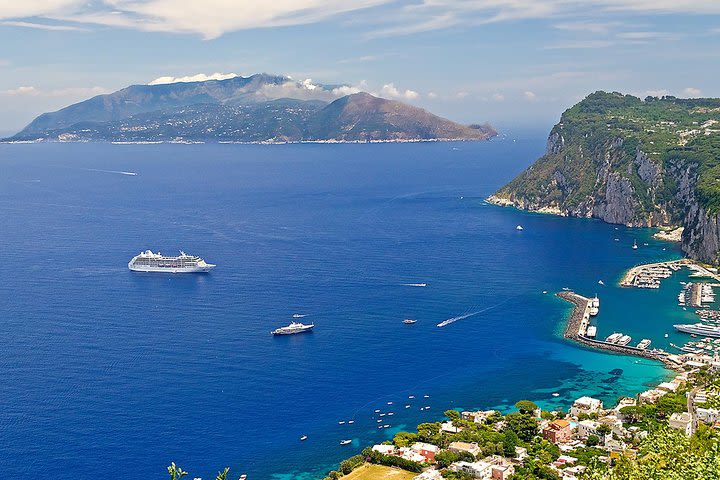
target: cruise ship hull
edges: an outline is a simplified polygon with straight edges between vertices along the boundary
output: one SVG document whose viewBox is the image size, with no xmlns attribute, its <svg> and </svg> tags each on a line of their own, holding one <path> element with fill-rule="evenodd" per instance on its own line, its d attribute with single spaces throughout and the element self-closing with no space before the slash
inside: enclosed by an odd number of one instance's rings
<svg viewBox="0 0 720 480">
<path fill-rule="evenodd" d="M 216 266 L 209 264 L 203 267 L 186 267 L 178 268 L 158 267 L 140 266 L 128 265 L 128 268 L 132 271 L 140 272 L 169 273 L 207 273 Z"/>
</svg>

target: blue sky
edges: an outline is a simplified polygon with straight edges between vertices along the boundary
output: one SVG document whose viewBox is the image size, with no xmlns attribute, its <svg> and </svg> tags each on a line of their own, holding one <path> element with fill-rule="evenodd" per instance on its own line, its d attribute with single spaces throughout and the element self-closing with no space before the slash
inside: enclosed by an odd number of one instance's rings
<svg viewBox="0 0 720 480">
<path fill-rule="evenodd" d="M 271 2 L 215 0 L 0 0 L 0 132 L 17 131 L 37 115 L 101 93 L 110 92 L 131 84 L 151 82 L 158 77 L 221 73 L 250 74 L 260 72 L 283 74 L 322 83 L 343 83 L 427 108 L 433 112 L 464 123 L 488 121 L 503 128 L 526 127 L 550 128 L 562 111 L 595 89 L 616 90 L 639 95 L 720 96 L 720 0 L 426 0 L 404 1 L 366 0 L 275 0 Z"/>
</svg>

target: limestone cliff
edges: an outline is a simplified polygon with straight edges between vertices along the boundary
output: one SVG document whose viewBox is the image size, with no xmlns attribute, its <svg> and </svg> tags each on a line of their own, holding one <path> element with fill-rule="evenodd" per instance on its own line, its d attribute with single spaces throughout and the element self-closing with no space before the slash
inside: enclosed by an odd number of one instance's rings
<svg viewBox="0 0 720 480">
<path fill-rule="evenodd" d="M 720 99 L 698 99 L 684 100 L 671 97 L 641 99 L 616 93 L 596 92 L 565 112 L 549 135 L 545 155 L 488 199 L 492 203 L 538 212 L 580 217 L 597 218 L 607 222 L 636 227 L 683 226 L 682 249 L 692 258 L 712 263 L 720 263 L 720 128 Z"/>
</svg>

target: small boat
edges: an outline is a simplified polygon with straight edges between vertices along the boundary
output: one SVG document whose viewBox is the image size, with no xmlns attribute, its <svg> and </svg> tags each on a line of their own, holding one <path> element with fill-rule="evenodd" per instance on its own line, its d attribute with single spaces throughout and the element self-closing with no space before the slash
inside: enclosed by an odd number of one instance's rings
<svg viewBox="0 0 720 480">
<path fill-rule="evenodd" d="M 247 478 L 247 474 L 242 474 L 241 476 L 240 474 L 239 480 L 246 480 Z"/>
<path fill-rule="evenodd" d="M 345 424 L 347 422 L 343 421 L 338 421 L 338 424 L 341 425 Z"/>
<path fill-rule="evenodd" d="M 350 444 L 353 441 L 349 439 L 345 440 L 341 440 L 340 442 L 340 446 L 341 444 L 342 446 Z"/>
<path fill-rule="evenodd" d="M 392 405 L 393 403 L 394 402 L 391 401 L 387 402 L 387 405 Z"/>
<path fill-rule="evenodd" d="M 542 292 L 543 294 L 547 294 L 547 290 L 543 290 Z"/>
<path fill-rule="evenodd" d="M 300 437 L 300 441 L 304 441 L 307 440 L 308 436 L 307 438 L 307 435 L 303 435 Z"/>
<path fill-rule="evenodd" d="M 406 319 L 402 321 L 404 322 L 402 323 L 409 325 L 409 324 L 413 324 L 417 323 L 417 320 L 411 319 Z"/>
<path fill-rule="evenodd" d="M 382 419 L 378 419 L 377 421 L 376 419 L 376 423 L 382 423 Z"/>
<path fill-rule="evenodd" d="M 599 280 L 598 283 L 600 285 L 605 285 L 603 281 L 601 280 Z"/>
<path fill-rule="evenodd" d="M 669 336 L 668 332 L 667 334 L 666 332 L 664 335 L 664 338 L 668 338 Z"/>
<path fill-rule="evenodd" d="M 390 416 L 394 415 L 394 412 L 388 412 L 387 415 Z"/>
<path fill-rule="evenodd" d="M 346 423 L 350 424 L 354 424 L 356 422 L 353 420 L 351 420 Z"/>
<path fill-rule="evenodd" d="M 562 287 L 562 290 L 565 291 L 570 291 L 570 288 L 568 287 Z"/>
<path fill-rule="evenodd" d="M 406 410 L 407 408 L 411 408 L 411 405 L 405 405 Z"/>
<path fill-rule="evenodd" d="M 380 413 L 381 410 L 377 409 L 373 411 L 375 412 L 373 413 Z"/>
<path fill-rule="evenodd" d="M 635 250 L 639 249 L 638 248 L 636 241 L 634 241 L 632 248 Z"/>
<path fill-rule="evenodd" d="M 554 397 L 557 397 L 561 394 L 557 393 L 552 393 L 553 398 Z"/>
<path fill-rule="evenodd" d="M 423 398 L 428 398 L 431 396 L 427 395 L 424 395 Z"/>
<path fill-rule="evenodd" d="M 409 399 L 413 399 L 416 397 L 413 395 L 408 396 Z"/>
<path fill-rule="evenodd" d="M 389 424 L 385 424 L 384 423 L 383 428 L 389 428 L 390 426 Z"/>
<path fill-rule="evenodd" d="M 292 315 L 292 318 L 303 318 L 307 316 L 307 314 L 300 314 L 296 313 Z"/>
<path fill-rule="evenodd" d="M 525 229 L 521 226 L 521 225 L 517 225 L 516 228 L 516 230 L 521 231 Z"/>
</svg>

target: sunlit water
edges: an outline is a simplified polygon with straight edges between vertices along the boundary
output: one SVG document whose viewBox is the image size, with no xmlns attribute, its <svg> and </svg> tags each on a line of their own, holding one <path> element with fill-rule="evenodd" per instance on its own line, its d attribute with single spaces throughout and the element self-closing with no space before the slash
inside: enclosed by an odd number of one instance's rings
<svg viewBox="0 0 720 480">
<path fill-rule="evenodd" d="M 646 336 L 661 346 L 679 312 L 676 303 L 680 276 L 658 291 L 623 290 L 616 286 L 622 272 L 636 263 L 679 257 L 677 247 L 651 240 L 649 230 L 632 230 L 595 221 L 530 214 L 487 205 L 482 200 L 536 158 L 545 146 L 541 135 L 512 142 L 360 145 L 241 146 L 237 145 L 0 145 L 0 344 L 0 467 L 5 478 L 21 478 L 33 472 L 59 479 L 98 478 L 116 470 L 121 478 L 161 478 L 172 460 L 196 476 L 211 478 L 224 465 L 253 479 L 318 478 L 340 460 L 419 422 L 439 419 L 446 408 L 505 407 L 524 397 L 550 408 L 568 407 L 573 398 L 587 393 L 612 403 L 618 396 L 637 392 L 668 374 L 659 364 L 587 350 L 560 338 L 570 306 L 552 295 L 564 286 L 601 297 L 600 336 L 620 329 L 638 339 Z M 132 274 L 125 265 L 132 256 L 148 248 L 170 253 L 183 249 L 219 266 L 208 275 Z M 294 312 L 317 324 L 314 333 L 276 339 L 268 332 L 291 321 Z M 392 427 L 378 430 L 374 409 L 395 412 L 381 422 Z M 634 238 L 642 245 L 637 251 L 630 249 Z"/>
</svg>

